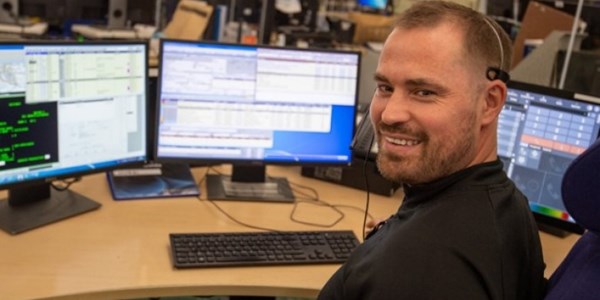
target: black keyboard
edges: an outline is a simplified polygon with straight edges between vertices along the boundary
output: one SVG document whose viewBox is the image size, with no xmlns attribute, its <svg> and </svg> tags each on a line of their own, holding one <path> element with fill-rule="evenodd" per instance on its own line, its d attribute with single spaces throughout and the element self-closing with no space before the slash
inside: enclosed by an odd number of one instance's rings
<svg viewBox="0 0 600 300">
<path fill-rule="evenodd" d="M 341 263 L 345 261 L 353 250 L 360 243 L 352 231 L 335 230 L 333 231 L 305 231 L 281 232 L 192 233 L 170 234 L 170 240 L 174 266 L 178 268 L 188 268 L 230 266 L 281 265 L 296 264 L 314 264 Z"/>
</svg>

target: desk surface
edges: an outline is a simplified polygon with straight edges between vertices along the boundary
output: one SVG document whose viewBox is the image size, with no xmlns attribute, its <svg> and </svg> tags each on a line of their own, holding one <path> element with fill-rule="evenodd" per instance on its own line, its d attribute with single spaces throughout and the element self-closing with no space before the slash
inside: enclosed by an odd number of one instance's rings
<svg viewBox="0 0 600 300">
<path fill-rule="evenodd" d="M 85 177 L 71 188 L 103 204 L 98 210 L 14 236 L 0 231 L 0 289 L 3 299 L 57 298 L 66 299 L 108 299 L 187 295 L 237 295 L 314 297 L 339 265 L 317 265 L 219 268 L 177 270 L 172 267 L 168 237 L 173 232 L 234 231 L 251 231 L 227 219 L 211 202 L 195 198 L 178 198 L 119 201 L 112 200 L 104 173 Z M 330 203 L 354 206 L 340 209 L 347 215 L 336 225 L 334 229 L 352 229 L 360 238 L 366 196 L 362 191 L 300 176 L 299 167 L 269 167 L 268 172 L 270 176 L 286 176 L 291 182 L 316 188 L 321 199 Z M 218 205 L 241 221 L 258 226 L 290 230 L 316 230 L 320 229 L 290 221 L 293 204 L 218 201 Z M 579 236 L 573 235 L 563 239 L 541 233 L 548 276 L 555 269 Z M 295 218 L 305 221 L 328 224 L 336 220 L 337 215 L 329 208 L 302 202 L 297 206 Z M 377 218 L 387 217 L 398 209 L 401 199 L 401 191 L 393 197 L 385 197 L 371 194 L 370 213 Z M 205 174 L 205 168 L 193 169 L 195 177 L 199 179 Z M 0 198 L 6 198 L 6 192 L 0 192 Z"/>
</svg>

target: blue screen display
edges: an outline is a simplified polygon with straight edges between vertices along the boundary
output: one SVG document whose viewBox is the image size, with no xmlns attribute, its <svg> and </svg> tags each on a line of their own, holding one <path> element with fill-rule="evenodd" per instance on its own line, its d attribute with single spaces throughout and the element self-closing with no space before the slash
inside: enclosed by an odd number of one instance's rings
<svg viewBox="0 0 600 300">
<path fill-rule="evenodd" d="M 2 66 L 0 88 L 0 188 L 10 188 L 18 184 L 44 182 L 112 169 L 124 165 L 147 160 L 146 136 L 147 45 L 143 42 L 110 42 L 92 43 L 32 42 L 28 43 L 0 43 L 0 58 Z"/>
<path fill-rule="evenodd" d="M 383 10 L 385 9 L 387 4 L 387 0 L 358 0 L 358 4 L 360 7 L 374 9 L 379 10 Z"/>
<path fill-rule="evenodd" d="M 166 40 L 161 43 L 161 73 L 159 77 L 159 98 L 156 155 L 157 159 L 170 160 L 261 161 L 275 163 L 319 163 L 348 164 L 352 157 L 350 147 L 354 129 L 360 54 L 356 52 L 307 49 L 280 48 L 260 46 L 216 44 L 211 43 L 171 41 Z"/>
<path fill-rule="evenodd" d="M 565 172 L 574 159 L 588 148 L 598 137 L 600 130 L 600 99 L 588 96 L 579 95 L 564 91 L 511 80 L 505 105 L 500 115 L 498 129 L 498 156 L 504 163 L 506 173 L 513 180 L 520 191 L 527 196 L 532 211 L 553 220 L 558 224 L 566 226 L 563 222 L 575 223 L 573 219 L 568 213 L 563 203 L 561 189 L 561 184 Z"/>
</svg>

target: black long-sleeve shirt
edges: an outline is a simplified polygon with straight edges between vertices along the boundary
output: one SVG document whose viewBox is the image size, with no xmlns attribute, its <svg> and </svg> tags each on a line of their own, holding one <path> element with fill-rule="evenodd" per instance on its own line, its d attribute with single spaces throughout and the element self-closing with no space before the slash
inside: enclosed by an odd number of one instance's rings
<svg viewBox="0 0 600 300">
<path fill-rule="evenodd" d="M 398 212 L 394 215 L 373 235 L 357 248 L 347 262 L 337 271 L 320 292 L 318 300 L 388 299 L 542 299 L 544 291 L 544 265 L 538 232 L 526 198 L 507 177 L 502 168 L 502 163 L 498 160 L 471 167 L 444 178 L 428 184 L 404 187 L 405 198 Z"/>
</svg>

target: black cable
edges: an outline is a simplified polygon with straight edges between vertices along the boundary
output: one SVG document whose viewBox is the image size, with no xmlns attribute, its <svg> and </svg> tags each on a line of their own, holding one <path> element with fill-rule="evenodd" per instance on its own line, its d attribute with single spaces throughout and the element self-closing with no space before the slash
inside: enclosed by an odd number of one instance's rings
<svg viewBox="0 0 600 300">
<path fill-rule="evenodd" d="M 374 221 L 372 220 L 376 220 L 375 219 L 370 213 L 366 211 L 362 208 L 356 206 L 340 204 L 335 204 L 337 205 L 333 205 L 334 207 L 341 208 L 349 208 L 357 210 L 362 213 L 366 213 L 368 219 Z"/>
<path fill-rule="evenodd" d="M 314 199 L 316 201 L 320 201 L 320 198 L 318 193 L 314 188 L 306 186 L 291 182 L 289 182 L 291 186 L 294 186 L 298 188 L 305 189 L 310 191 L 314 194 L 314 198 L 311 199 Z M 311 197 L 310 196 L 301 191 L 292 189 L 293 191 L 306 196 L 309 197 Z"/>
<path fill-rule="evenodd" d="M 319 199 L 319 197 L 318 192 L 313 188 L 306 186 L 301 185 L 291 182 L 290 183 L 291 185 L 296 186 L 300 188 L 308 189 L 309 190 L 315 194 L 314 197 L 310 197 L 306 194 L 298 190 L 294 190 L 295 193 L 301 194 L 308 197 L 308 200 L 312 200 L 320 202 L 325 202 Z M 349 208 L 354 209 L 367 214 L 367 216 L 370 220 L 374 220 L 374 217 L 369 213 L 362 208 L 356 206 L 341 204 L 330 204 L 332 208 Z"/>
<path fill-rule="evenodd" d="M 308 197 L 308 200 L 313 200 L 309 202 L 307 201 L 296 201 L 296 202 L 290 215 L 290 219 L 295 222 L 302 224 L 313 226 L 326 228 L 330 228 L 336 225 L 345 218 L 345 214 L 335 205 L 333 205 L 320 199 L 318 192 L 314 188 L 302 185 L 296 183 L 290 182 L 290 185 L 294 186 L 298 188 L 306 189 L 314 193 L 314 198 L 297 189 L 291 189 L 296 193 L 304 195 Z M 294 217 L 296 209 L 297 209 L 298 203 L 309 203 L 322 206 L 331 208 L 334 212 L 338 213 L 339 217 L 333 222 L 329 224 L 322 224 L 302 221 L 297 219 Z"/>
<path fill-rule="evenodd" d="M 249 228 L 262 230 L 269 231 L 273 231 L 277 232 L 282 231 L 276 229 L 268 228 L 257 226 L 245 223 L 238 220 L 229 214 L 212 200 L 208 199 L 205 199 L 211 203 L 220 211 L 231 220 L 236 223 L 238 224 Z M 217 169 L 215 168 L 209 167 L 206 172 L 203 178 L 199 183 L 200 184 L 206 177 L 211 170 L 217 174 L 220 175 L 225 175 Z M 270 178 L 272 177 L 267 177 Z"/>
<path fill-rule="evenodd" d="M 199 188 L 206 179 L 210 170 L 214 168 L 210 166 L 208 167 L 207 167 L 205 172 L 204 174 L 197 183 L 198 187 L 199 185 Z M 217 172 L 218 174 L 218 171 L 214 171 Z"/>
<path fill-rule="evenodd" d="M 74 183 L 79 182 L 81 179 L 81 177 L 75 177 L 75 178 L 60 180 L 64 185 L 65 186 L 59 186 L 54 182 L 50 183 L 50 186 L 54 189 L 58 191 L 64 191 L 68 190 L 70 186 Z"/>
<path fill-rule="evenodd" d="M 214 201 L 209 199 L 202 199 L 200 194 L 196 197 L 201 200 L 206 200 L 214 206 L 224 215 L 229 219 L 235 223 L 248 228 L 266 231 L 277 232 L 281 232 L 281 230 L 257 226 L 246 223 L 239 220 L 229 214 Z M 210 171 L 212 171 L 219 175 L 223 175 L 224 174 L 212 166 L 208 166 L 204 175 L 197 184 L 201 185 L 202 183 L 207 177 Z"/>
<path fill-rule="evenodd" d="M 370 193 L 369 181 L 368 178 L 366 170 L 367 166 L 367 161 L 369 156 L 367 155 L 364 160 L 363 165 L 363 171 L 365 182 L 366 195 L 365 212 L 363 222 L 362 235 L 363 233 L 363 241 L 366 237 L 366 228 L 367 218 L 369 215 Z M 370 139 L 369 146 L 367 149 L 372 149 L 373 144 L 375 135 L 373 134 Z"/>
<path fill-rule="evenodd" d="M 345 215 L 343 212 L 336 207 L 332 205 L 322 201 L 317 202 L 313 201 L 296 201 L 290 214 L 290 220 L 297 223 L 312 226 L 326 228 L 330 228 L 338 224 L 342 220 L 344 219 Z M 308 222 L 300 220 L 295 218 L 295 212 L 297 209 L 299 203 L 306 203 L 332 208 L 333 211 L 338 212 L 339 216 L 336 220 L 329 224 L 321 224 L 312 222 Z"/>
<path fill-rule="evenodd" d="M 305 225 L 324 228 L 330 228 L 336 225 L 345 218 L 345 214 L 335 205 L 333 205 L 322 200 L 320 200 L 318 192 L 313 188 L 295 183 L 289 182 L 291 186 L 297 187 L 296 189 L 292 189 L 294 193 L 302 195 L 307 198 L 300 198 L 296 197 L 294 204 L 290 213 L 289 219 L 293 222 Z M 296 218 L 296 214 L 299 203 L 307 203 L 330 208 L 340 216 L 330 224 L 323 224 L 304 221 Z M 228 218 L 232 221 L 242 226 L 259 230 L 280 232 L 281 230 L 252 225 L 241 221 L 232 216 L 228 213 L 214 201 L 209 199 L 205 199 L 209 202 Z M 198 184 L 201 185 L 211 170 L 220 175 L 224 175 L 220 171 L 212 167 L 208 167 L 203 177 L 199 180 Z M 315 195 L 310 195 L 297 189 L 298 188 L 305 189 L 310 191 Z M 200 195 L 196 198 L 203 200 Z M 343 205 L 338 206 L 343 208 Z M 267 176 L 269 178 L 273 177 Z"/>
<path fill-rule="evenodd" d="M 232 221 L 240 225 L 248 228 L 274 232 L 282 232 L 281 230 L 263 227 L 252 225 L 238 220 L 229 214 L 217 204 L 216 203 L 215 201 L 206 199 L 208 200 L 207 201 L 215 206 L 218 210 Z"/>
</svg>

